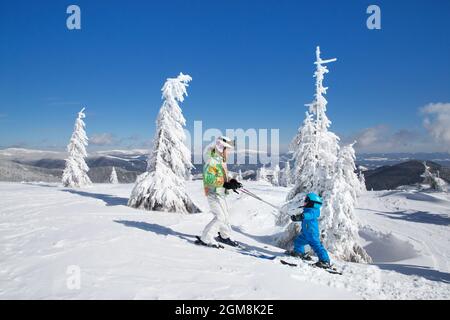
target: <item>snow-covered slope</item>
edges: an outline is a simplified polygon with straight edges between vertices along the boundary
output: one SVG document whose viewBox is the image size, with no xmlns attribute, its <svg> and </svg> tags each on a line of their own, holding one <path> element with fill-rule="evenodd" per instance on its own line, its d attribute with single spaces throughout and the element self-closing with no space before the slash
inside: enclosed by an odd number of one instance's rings
<svg viewBox="0 0 450 320">
<path fill-rule="evenodd" d="M 334 262 L 345 271 L 343 276 L 332 275 L 320 270 L 305 266 L 294 268 L 282 265 L 277 261 L 262 259 L 228 250 L 217 250 L 193 245 L 194 236 L 199 234 L 210 219 L 200 181 L 192 181 L 187 185 L 191 198 L 205 212 L 198 214 L 186 215 L 139 211 L 125 206 L 133 185 L 119 185 L 97 184 L 84 190 L 70 190 L 55 184 L 34 184 L 0 183 L 0 298 L 91 299 L 219 299 L 417 299 L 450 299 L 450 197 L 441 193 L 421 193 L 413 191 L 368 192 L 361 197 L 357 215 L 364 227 L 360 234 L 365 247 L 374 259 L 374 265 L 362 265 Z M 282 230 L 275 226 L 272 208 L 244 195 L 230 195 L 229 200 L 231 218 L 236 239 L 268 255 L 282 255 L 282 250 L 271 245 L 273 236 Z M 289 189 L 247 181 L 246 187 L 271 202 L 281 205 Z M 66 282 L 71 279 L 70 266 L 80 267 L 80 289 L 69 289 Z"/>
</svg>

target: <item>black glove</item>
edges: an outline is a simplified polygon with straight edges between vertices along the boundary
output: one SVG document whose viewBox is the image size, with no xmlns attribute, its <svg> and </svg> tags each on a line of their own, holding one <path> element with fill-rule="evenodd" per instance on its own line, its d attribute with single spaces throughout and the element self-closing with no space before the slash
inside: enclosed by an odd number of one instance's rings
<svg viewBox="0 0 450 320">
<path fill-rule="evenodd" d="M 234 190 L 238 189 L 242 187 L 242 184 L 235 179 L 231 179 L 231 180 L 224 183 L 223 186 L 225 189 Z"/>
<path fill-rule="evenodd" d="M 305 214 L 301 213 L 297 215 L 292 215 L 291 218 L 292 221 L 297 222 L 302 221 L 304 219 L 304 215 Z"/>
</svg>

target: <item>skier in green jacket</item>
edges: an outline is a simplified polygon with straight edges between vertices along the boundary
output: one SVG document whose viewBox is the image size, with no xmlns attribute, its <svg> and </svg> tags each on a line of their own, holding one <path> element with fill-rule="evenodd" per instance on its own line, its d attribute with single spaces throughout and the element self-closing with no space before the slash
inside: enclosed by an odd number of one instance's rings
<svg viewBox="0 0 450 320">
<path fill-rule="evenodd" d="M 233 147 L 229 138 L 222 136 L 217 139 L 214 147 L 209 152 L 209 158 L 203 169 L 203 183 L 205 192 L 211 212 L 214 216 L 210 223 L 205 227 L 201 237 L 201 244 L 216 247 L 220 247 L 217 241 L 232 246 L 238 246 L 237 242 L 230 239 L 231 231 L 228 209 L 225 197 L 229 190 L 237 190 L 243 185 L 234 179 L 228 179 L 226 162 L 227 160 L 227 150 Z"/>
</svg>

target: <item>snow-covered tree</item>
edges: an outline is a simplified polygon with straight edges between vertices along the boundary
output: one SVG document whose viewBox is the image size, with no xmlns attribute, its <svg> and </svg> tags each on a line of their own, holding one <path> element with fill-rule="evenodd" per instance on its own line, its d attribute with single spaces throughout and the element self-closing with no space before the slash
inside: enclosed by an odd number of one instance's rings
<svg viewBox="0 0 450 320">
<path fill-rule="evenodd" d="M 239 169 L 238 176 L 237 177 L 238 181 L 243 181 L 243 178 L 241 169 Z"/>
<path fill-rule="evenodd" d="M 320 56 L 320 48 L 316 47 L 316 70 L 313 76 L 316 78 L 314 99 L 312 103 L 305 105 L 309 108 L 302 126 L 293 140 L 291 144 L 291 149 L 294 153 L 295 164 L 294 171 L 295 185 L 288 195 L 287 200 L 291 200 L 299 193 L 315 192 L 321 194 L 326 191 L 327 186 L 327 182 L 333 174 L 339 148 L 339 138 L 332 132 L 327 129 L 332 125 L 326 114 L 328 100 L 324 96 L 328 88 L 323 86 L 324 75 L 329 72 L 326 66 L 327 63 L 336 61 L 336 59 L 323 60 Z"/>
<path fill-rule="evenodd" d="M 312 189 L 316 178 L 315 174 L 318 160 L 317 153 L 317 144 L 315 135 L 316 129 L 313 120 L 313 115 L 308 112 L 305 112 L 305 119 L 303 122 L 303 126 L 300 128 L 298 133 L 291 144 L 291 147 L 294 153 L 294 168 L 292 174 L 295 184 L 287 196 L 287 200 L 291 200 L 298 194 Z"/>
<path fill-rule="evenodd" d="M 153 149 L 149 158 L 147 171 L 139 176 L 133 189 L 128 203 L 130 207 L 159 211 L 190 213 L 199 212 L 199 210 L 186 193 L 185 182 L 189 177 L 190 171 L 193 167 L 191 160 L 191 151 L 185 146 L 186 136 L 183 128 L 186 122 L 178 102 L 183 102 L 187 87 L 192 78 L 188 75 L 181 74 L 176 78 L 168 78 L 162 89 L 163 103 L 158 115 L 156 123 L 156 132 L 153 144 Z"/>
<path fill-rule="evenodd" d="M 289 163 L 288 160 L 285 164 L 284 168 L 280 171 L 280 175 L 279 184 L 280 186 L 287 187 L 290 183 L 290 178 L 291 172 Z"/>
<path fill-rule="evenodd" d="M 325 64 L 335 61 L 337 59 L 321 60 L 319 46 L 316 50 L 316 70 L 313 76 L 316 78 L 314 99 L 312 103 L 305 105 L 309 108 L 302 125 L 291 144 L 295 162 L 293 170 L 293 176 L 295 184 L 287 196 L 288 203 L 284 205 L 276 223 L 280 225 L 288 224 L 290 215 L 298 213 L 299 208 L 302 204 L 307 193 L 312 192 L 319 194 L 323 198 L 324 204 L 321 215 L 322 235 L 329 250 L 336 255 L 346 260 L 355 261 L 370 261 L 370 258 L 361 247 L 357 245 L 357 223 L 354 218 L 353 211 L 360 188 L 360 183 L 355 173 L 354 154 L 353 146 L 347 146 L 339 151 L 339 137 L 329 130 L 331 123 L 326 114 L 327 106 L 327 101 L 324 96 L 328 88 L 323 86 L 324 75 L 329 72 Z M 282 243 L 287 239 L 293 239 L 297 230 L 289 225 L 285 233 L 279 239 L 278 243 Z M 343 232 L 339 236 L 335 232 Z"/>
<path fill-rule="evenodd" d="M 357 197 L 361 194 L 361 184 L 357 174 L 356 173 L 357 169 L 355 164 L 356 156 L 354 148 L 356 141 L 351 144 L 346 145 L 340 149 L 338 155 L 338 159 L 342 164 L 342 168 L 341 168 L 344 178 L 349 185 L 352 191 L 352 195 L 356 201 Z"/>
<path fill-rule="evenodd" d="M 327 129 L 332 125 L 326 114 L 328 103 L 324 96 L 326 93 L 328 88 L 323 86 L 324 75 L 329 72 L 325 64 L 336 61 L 336 58 L 324 60 L 320 57 L 320 48 L 316 47 L 316 70 L 314 76 L 316 79 L 315 87 L 316 91 L 313 102 L 307 105 L 309 108 L 309 112 L 313 114 L 315 118 L 314 122 L 315 126 L 314 141 L 316 145 L 316 162 L 315 179 L 312 186 L 317 194 L 321 194 L 326 190 L 328 181 L 333 174 L 333 172 L 337 158 L 337 154 L 339 150 L 339 138 L 332 132 Z"/>
<path fill-rule="evenodd" d="M 279 186 L 280 184 L 280 168 L 278 164 L 277 164 L 273 170 L 272 177 L 272 184 L 275 186 Z"/>
<path fill-rule="evenodd" d="M 336 256 L 346 261 L 359 262 L 371 262 L 371 258 L 358 243 L 358 223 L 354 214 L 354 209 L 356 205 L 358 196 L 361 191 L 361 187 L 360 182 L 356 174 L 355 157 L 355 152 L 352 144 L 342 147 L 339 153 L 332 179 L 329 180 L 329 186 L 323 196 L 325 201 L 322 210 L 322 218 L 320 221 L 320 227 L 322 234 L 322 240 L 326 248 Z"/>
<path fill-rule="evenodd" d="M 435 179 L 436 185 L 435 190 L 443 192 L 445 192 L 449 191 L 449 187 L 445 180 L 444 181 L 441 177 L 440 179 L 440 173 L 438 170 Z"/>
<path fill-rule="evenodd" d="M 292 183 L 292 177 L 291 179 L 292 174 L 289 161 L 286 161 L 285 168 L 284 166 L 282 177 L 283 175 L 283 180 L 282 185 L 286 187 L 290 186 Z"/>
<path fill-rule="evenodd" d="M 267 177 L 267 170 L 264 165 L 262 167 L 258 169 L 257 174 L 257 181 L 263 181 L 268 182 Z"/>
<path fill-rule="evenodd" d="M 363 192 L 367 191 L 367 189 L 365 179 L 364 173 L 360 170 L 358 175 L 359 183 L 360 181 L 361 192 Z"/>
<path fill-rule="evenodd" d="M 430 185 L 430 189 L 438 191 L 445 192 L 447 191 L 447 184 L 443 179 L 439 177 L 439 172 L 436 174 L 432 173 L 429 166 L 424 161 L 423 163 L 425 168 L 424 173 L 423 172 L 422 176 L 424 179 L 423 183 Z"/>
<path fill-rule="evenodd" d="M 113 184 L 117 184 L 119 183 L 118 180 L 117 174 L 114 166 L 113 165 L 110 177 L 110 183 Z"/>
<path fill-rule="evenodd" d="M 70 156 L 66 159 L 65 168 L 62 177 L 62 182 L 65 187 L 74 187 L 76 188 L 91 185 L 91 181 L 87 173 L 90 170 L 85 161 L 87 155 L 86 148 L 88 145 L 88 138 L 85 131 L 85 124 L 83 120 L 85 118 L 84 107 L 78 114 L 70 141 L 67 147 L 67 150 Z"/>
<path fill-rule="evenodd" d="M 431 185 L 433 182 L 434 175 L 431 173 L 430 168 L 426 163 L 424 160 L 423 164 L 425 169 L 424 168 L 424 172 L 421 176 L 424 178 L 423 183 Z"/>
</svg>

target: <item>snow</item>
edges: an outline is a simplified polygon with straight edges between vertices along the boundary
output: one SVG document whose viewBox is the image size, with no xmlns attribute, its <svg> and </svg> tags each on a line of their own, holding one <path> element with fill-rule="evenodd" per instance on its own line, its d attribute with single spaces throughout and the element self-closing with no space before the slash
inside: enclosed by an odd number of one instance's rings
<svg viewBox="0 0 450 320">
<path fill-rule="evenodd" d="M 281 265 L 278 261 L 266 260 L 240 254 L 231 250 L 217 250 L 193 245 L 194 235 L 198 235 L 211 217 L 208 212 L 201 181 L 188 181 L 187 186 L 189 196 L 202 209 L 202 213 L 189 215 L 138 210 L 126 206 L 133 184 L 95 184 L 80 191 L 63 188 L 60 184 L 42 183 L 0 183 L 0 299 L 257 299 L 450 299 L 450 195 L 445 193 L 408 190 L 363 192 L 355 213 L 361 223 L 360 234 L 363 246 L 375 261 L 370 265 L 334 261 L 345 273 L 340 277 L 305 265 L 295 268 Z M 274 237 L 282 231 L 275 223 L 272 208 L 248 196 L 234 194 L 229 196 L 230 216 L 235 239 L 266 254 L 282 254 L 282 250 L 272 245 Z M 275 205 L 282 205 L 289 189 L 256 182 L 246 182 L 245 187 Z M 69 289 L 66 284 L 70 276 L 67 272 L 69 266 L 78 266 L 80 270 L 80 289 Z"/>
</svg>

